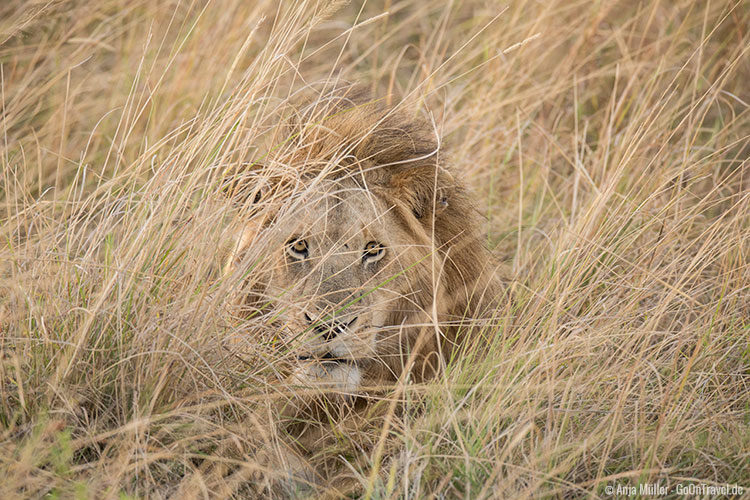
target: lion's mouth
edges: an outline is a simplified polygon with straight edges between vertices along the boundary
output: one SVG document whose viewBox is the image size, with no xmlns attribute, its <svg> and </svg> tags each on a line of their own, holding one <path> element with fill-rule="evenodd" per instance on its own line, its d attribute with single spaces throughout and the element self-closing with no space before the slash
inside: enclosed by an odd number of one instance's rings
<svg viewBox="0 0 750 500">
<path fill-rule="evenodd" d="M 323 353 L 325 354 L 315 356 L 311 355 L 300 355 L 296 357 L 300 361 L 316 361 L 325 367 L 326 366 L 337 366 L 342 364 L 351 365 L 355 365 L 354 360 L 337 356 L 330 352 Z"/>
<path fill-rule="evenodd" d="M 299 365 L 294 372 L 293 379 L 307 388 L 313 387 L 326 392 L 336 393 L 348 400 L 358 393 L 361 382 L 361 369 L 355 360 L 340 357 L 331 352 L 319 355 L 298 355 Z"/>
</svg>

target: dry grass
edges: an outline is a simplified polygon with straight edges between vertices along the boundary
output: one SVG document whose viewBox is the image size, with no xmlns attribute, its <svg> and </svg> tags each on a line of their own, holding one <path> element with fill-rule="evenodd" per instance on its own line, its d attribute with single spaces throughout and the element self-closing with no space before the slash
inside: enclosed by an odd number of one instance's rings
<svg viewBox="0 0 750 500">
<path fill-rule="evenodd" d="M 341 77 L 370 84 L 377 95 L 406 97 L 434 121 L 487 217 L 487 241 L 514 272 L 513 302 L 483 348 L 449 364 L 446 374 L 434 383 L 405 387 L 405 412 L 382 433 L 391 447 L 404 450 L 354 458 L 357 443 L 378 444 L 382 430 L 365 427 L 340 432 L 339 447 L 320 454 L 353 464 L 344 470 L 359 493 L 371 497 L 536 497 L 605 496 L 606 484 L 695 482 L 750 485 L 750 92 L 750 9 L 740 0 L 654 2 L 513 2 L 506 6 L 483 1 L 335 2 L 267 2 L 12 0 L 0 4 L 0 201 L 0 497 L 156 497 L 181 491 L 211 497 L 248 494 L 241 477 L 256 467 L 251 454 L 237 452 L 269 437 L 255 416 L 284 389 L 267 384 L 273 353 L 246 341 L 261 320 L 236 318 L 226 306 L 238 281 L 218 279 L 217 266 L 232 220 L 218 193 L 229 167 L 261 157 L 289 97 L 307 83 Z M 230 355 L 239 341 L 250 354 Z M 224 463 L 226 478 L 214 473 Z"/>
</svg>

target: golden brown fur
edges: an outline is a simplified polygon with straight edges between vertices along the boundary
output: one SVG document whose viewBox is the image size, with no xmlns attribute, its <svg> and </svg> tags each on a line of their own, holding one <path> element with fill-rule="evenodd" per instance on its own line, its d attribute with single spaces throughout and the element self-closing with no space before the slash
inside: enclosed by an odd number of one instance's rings
<svg viewBox="0 0 750 500">
<path fill-rule="evenodd" d="M 244 299 L 250 310 L 272 308 L 278 339 L 295 358 L 290 381 L 320 389 L 330 401 L 346 402 L 345 407 L 363 407 L 361 396 L 374 386 L 389 385 L 409 374 L 415 382 L 434 375 L 467 337 L 481 330 L 483 320 L 496 306 L 502 292 L 483 241 L 479 215 L 470 193 L 449 166 L 431 125 L 404 112 L 388 109 L 357 88 L 347 87 L 328 92 L 302 107 L 283 129 L 282 144 L 267 159 L 269 167 L 256 167 L 231 185 L 232 195 L 257 206 L 275 205 L 245 225 L 225 272 L 241 273 L 256 263 L 254 283 Z M 303 448 L 321 438 L 320 433 L 301 430 Z"/>
</svg>

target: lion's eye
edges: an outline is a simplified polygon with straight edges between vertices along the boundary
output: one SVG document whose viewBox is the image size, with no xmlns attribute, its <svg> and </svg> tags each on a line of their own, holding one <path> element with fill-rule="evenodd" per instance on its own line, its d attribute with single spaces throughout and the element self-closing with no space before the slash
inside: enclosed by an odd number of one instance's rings
<svg viewBox="0 0 750 500">
<path fill-rule="evenodd" d="M 365 246 L 363 254 L 363 262 L 368 263 L 375 262 L 379 260 L 384 256 L 385 252 L 385 247 L 381 244 L 375 241 L 369 241 Z"/>
<path fill-rule="evenodd" d="M 307 241 L 303 239 L 293 239 L 286 243 L 287 252 L 293 259 L 299 260 L 307 258 L 309 254 L 309 251 Z"/>
</svg>

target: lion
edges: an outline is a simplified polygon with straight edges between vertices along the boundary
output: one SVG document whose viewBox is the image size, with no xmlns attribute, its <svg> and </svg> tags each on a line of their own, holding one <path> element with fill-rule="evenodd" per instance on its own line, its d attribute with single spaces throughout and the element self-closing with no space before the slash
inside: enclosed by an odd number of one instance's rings
<svg viewBox="0 0 750 500">
<path fill-rule="evenodd" d="M 287 381 L 302 387 L 316 387 L 328 402 L 351 408 L 361 405 L 371 388 L 428 380 L 440 372 L 445 363 L 480 332 L 504 295 L 493 259 L 483 240 L 481 219 L 472 194 L 451 166 L 430 123 L 402 110 L 392 109 L 354 85 L 336 88 L 303 105 L 283 127 L 283 146 L 265 159 L 273 165 L 256 163 L 233 178 L 226 188 L 233 199 L 245 204 L 246 213 L 264 207 L 243 225 L 223 271 L 226 276 L 245 276 L 252 268 L 253 280 L 239 298 L 248 315 L 271 310 L 276 342 L 291 354 L 292 364 Z M 297 438 L 297 448 L 304 456 L 305 441 Z M 317 434 L 307 440 L 310 444 L 322 438 Z M 311 473 L 298 473 L 311 482 Z M 299 463 L 300 458 L 284 460 Z"/>
</svg>

